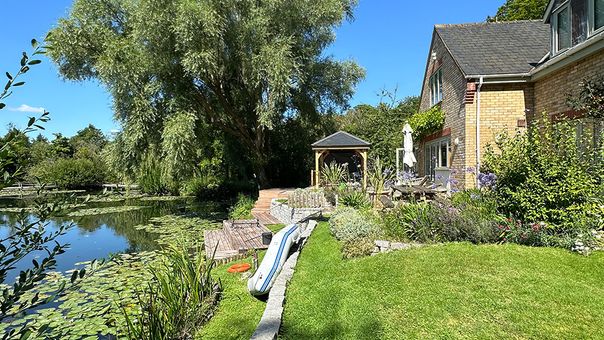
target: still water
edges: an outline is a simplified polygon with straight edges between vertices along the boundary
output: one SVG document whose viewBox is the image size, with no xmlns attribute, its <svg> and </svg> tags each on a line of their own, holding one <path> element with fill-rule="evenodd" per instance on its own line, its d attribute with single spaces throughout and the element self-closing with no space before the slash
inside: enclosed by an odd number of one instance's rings
<svg viewBox="0 0 604 340">
<path fill-rule="evenodd" d="M 222 213 L 226 210 L 226 205 L 210 202 L 201 203 L 188 199 L 181 199 L 174 201 L 144 201 L 136 199 L 119 202 L 89 203 L 82 209 L 109 207 L 134 206 L 142 206 L 142 209 L 124 212 L 117 212 L 98 215 L 79 217 L 58 217 L 50 219 L 47 230 L 54 231 L 62 223 L 69 223 L 73 222 L 73 226 L 63 235 L 58 238 L 59 243 L 66 243 L 70 245 L 66 252 L 58 256 L 56 270 L 63 272 L 75 268 L 77 263 L 103 258 L 115 253 L 129 253 L 156 249 L 156 235 L 142 230 L 136 230 L 135 226 L 148 223 L 151 218 L 174 214 L 182 214 L 193 215 L 218 221 L 223 217 Z M 18 222 L 17 213 L 0 213 L 0 240 L 4 238 L 14 231 L 15 226 Z M 21 269 L 31 267 L 31 260 L 38 258 L 43 254 L 39 252 L 31 254 L 22 260 L 17 267 L 8 273 L 6 283 L 12 282 L 17 276 Z M 26 200 L 2 198 L 0 202 L 0 207 L 24 207 L 32 203 Z M 35 217 L 30 215 L 30 220 Z"/>
</svg>

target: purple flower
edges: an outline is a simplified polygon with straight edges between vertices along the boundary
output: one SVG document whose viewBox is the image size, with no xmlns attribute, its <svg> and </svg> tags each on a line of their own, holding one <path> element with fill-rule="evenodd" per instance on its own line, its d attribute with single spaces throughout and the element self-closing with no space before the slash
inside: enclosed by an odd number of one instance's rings
<svg viewBox="0 0 604 340">
<path fill-rule="evenodd" d="M 468 167 L 466 168 L 466 172 L 470 174 L 475 174 L 476 170 L 475 168 L 470 166 L 471 167 Z"/>
<path fill-rule="evenodd" d="M 496 183 L 497 177 L 494 173 L 479 173 L 478 178 L 480 187 L 484 187 L 490 189 L 494 187 Z"/>
</svg>

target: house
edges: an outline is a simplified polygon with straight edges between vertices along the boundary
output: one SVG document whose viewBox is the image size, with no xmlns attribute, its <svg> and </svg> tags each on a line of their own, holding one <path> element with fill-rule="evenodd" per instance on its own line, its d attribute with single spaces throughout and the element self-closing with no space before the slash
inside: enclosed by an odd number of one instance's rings
<svg viewBox="0 0 604 340">
<path fill-rule="evenodd" d="M 548 6 L 543 20 L 445 25 L 435 25 L 422 88 L 420 112 L 439 104 L 445 115 L 445 124 L 442 130 L 418 141 L 418 174 L 434 176 L 436 168 L 448 168 L 455 172 L 461 188 L 475 186 L 476 176 L 464 170 L 470 168 L 479 168 L 486 144 L 494 142 L 496 136 L 503 131 L 513 131 L 526 128 L 538 114 L 546 113 L 552 116 L 565 116 L 580 118 L 581 112 L 574 112 L 567 103 L 568 96 L 576 92 L 582 80 L 604 76 L 604 0 L 551 0 Z"/>
</svg>

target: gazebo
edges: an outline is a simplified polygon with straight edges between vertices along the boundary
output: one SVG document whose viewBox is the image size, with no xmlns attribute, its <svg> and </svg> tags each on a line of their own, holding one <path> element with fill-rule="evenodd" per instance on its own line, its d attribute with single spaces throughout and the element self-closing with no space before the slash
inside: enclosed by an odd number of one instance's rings
<svg viewBox="0 0 604 340">
<path fill-rule="evenodd" d="M 316 142 L 311 145 L 315 155 L 315 168 L 312 172 L 311 177 L 312 185 L 318 188 L 320 184 L 321 169 L 327 164 L 334 162 L 338 164 L 347 164 L 348 168 L 349 174 L 362 174 L 362 182 L 363 188 L 366 188 L 367 182 L 367 154 L 370 148 L 371 144 L 355 136 L 343 131 L 339 131 Z"/>
</svg>

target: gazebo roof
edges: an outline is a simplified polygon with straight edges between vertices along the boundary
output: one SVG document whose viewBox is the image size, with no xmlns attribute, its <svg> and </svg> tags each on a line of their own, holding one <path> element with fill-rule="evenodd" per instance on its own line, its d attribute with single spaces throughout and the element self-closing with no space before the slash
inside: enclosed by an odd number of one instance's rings
<svg viewBox="0 0 604 340">
<path fill-rule="evenodd" d="M 371 144 L 359 138 L 344 131 L 339 131 L 322 139 L 316 142 L 311 145 L 313 149 L 368 149 L 370 148 Z"/>
</svg>

